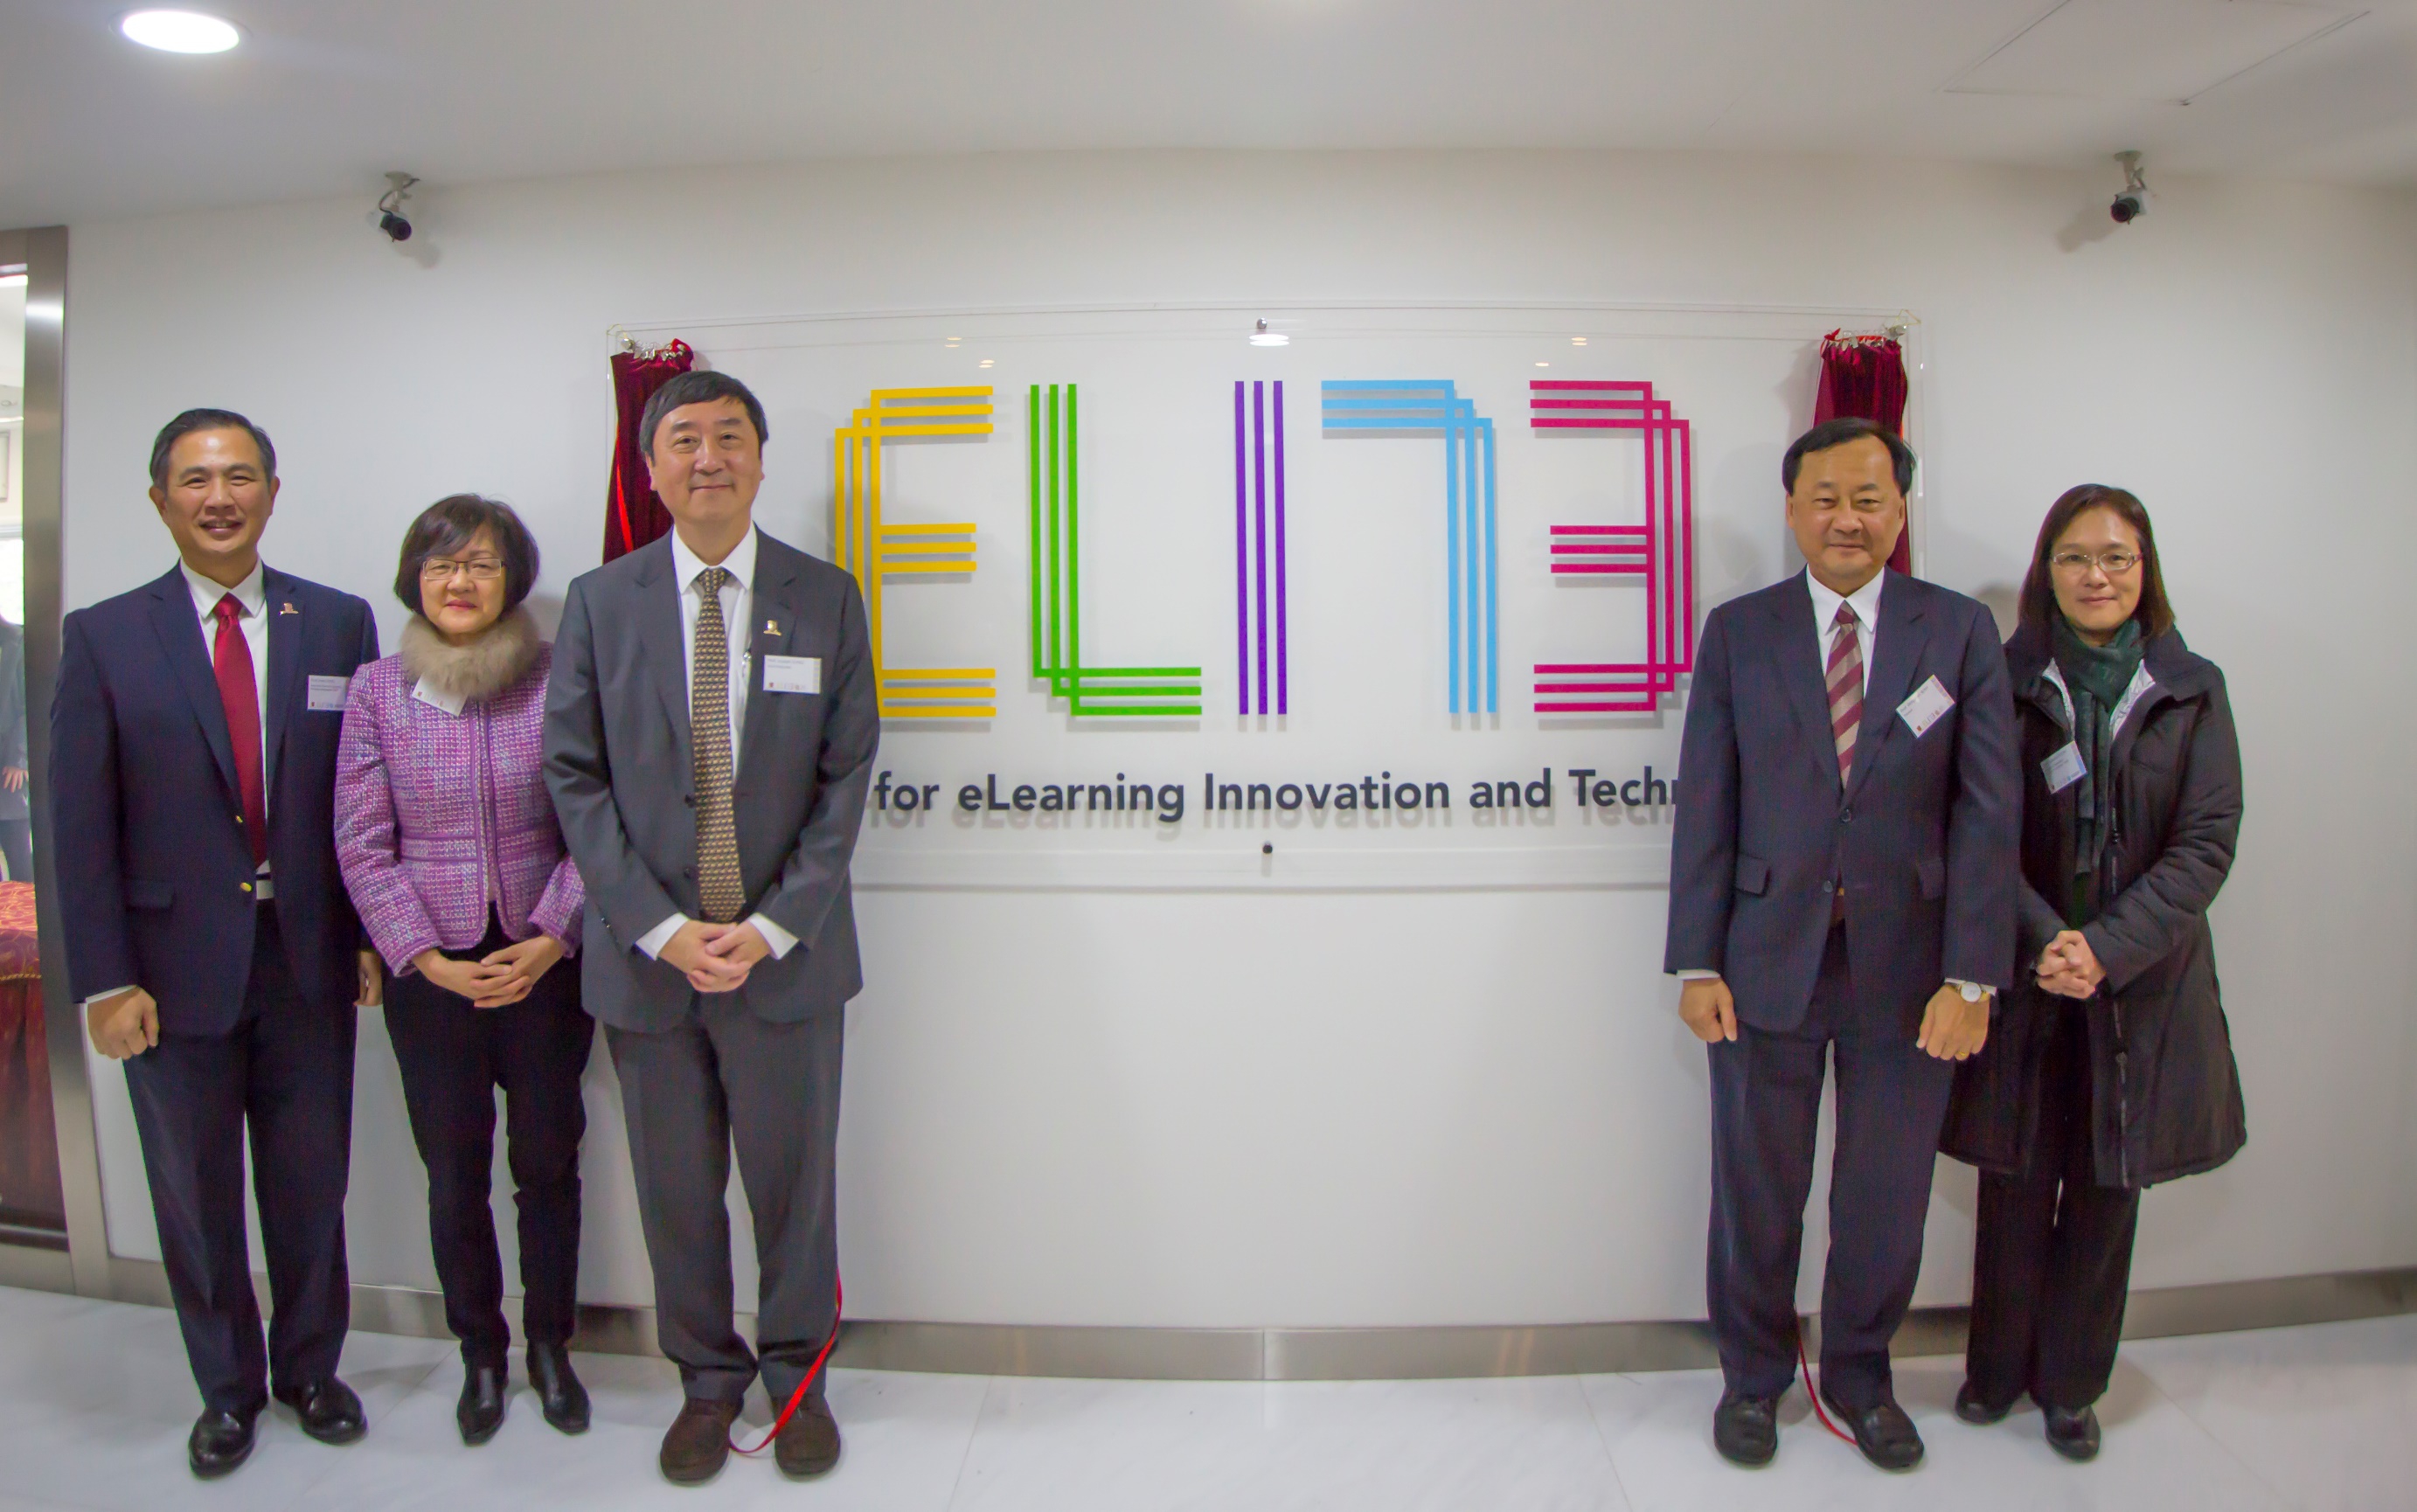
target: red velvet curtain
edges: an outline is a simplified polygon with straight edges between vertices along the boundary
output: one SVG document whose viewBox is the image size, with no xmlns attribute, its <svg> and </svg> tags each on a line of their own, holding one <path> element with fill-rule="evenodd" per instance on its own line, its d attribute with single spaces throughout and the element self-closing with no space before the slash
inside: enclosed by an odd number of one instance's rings
<svg viewBox="0 0 2417 1512">
<path fill-rule="evenodd" d="M 668 533 L 672 521 L 652 488 L 638 432 L 646 403 L 667 380 L 692 368 L 694 354 L 685 342 L 675 340 L 651 351 L 630 351 L 614 354 L 611 364 L 617 416 L 616 438 L 608 492 L 602 561 L 609 562 Z"/>
<path fill-rule="evenodd" d="M 1900 342 L 1893 337 L 1844 336 L 1835 329 L 1824 339 L 1821 354 L 1821 374 L 1814 418 L 1816 425 L 1841 416 L 1869 419 L 1901 435 L 1908 394 L 1908 384 Z M 1910 574 L 1910 522 L 1895 547 L 1889 566 L 1900 572 Z"/>
</svg>

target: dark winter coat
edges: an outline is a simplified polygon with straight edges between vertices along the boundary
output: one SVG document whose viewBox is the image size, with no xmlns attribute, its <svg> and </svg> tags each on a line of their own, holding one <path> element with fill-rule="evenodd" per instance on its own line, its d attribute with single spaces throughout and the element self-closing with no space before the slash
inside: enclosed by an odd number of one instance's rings
<svg viewBox="0 0 2417 1512">
<path fill-rule="evenodd" d="M 2206 915 L 2232 863 L 2243 804 L 2236 733 L 2221 672 L 2171 631 L 2149 641 L 2142 666 L 2153 682 L 2129 709 L 2113 744 L 2114 829 L 2098 878 L 2101 912 L 2082 931 L 2107 976 L 2088 1001 L 2051 995 L 2035 985 L 2039 955 L 2064 926 L 2060 907 L 2075 867 L 2074 811 L 2078 784 L 2050 794 L 2042 764 L 2072 738 L 2070 704 L 2054 675 L 2045 627 L 2024 627 L 2006 646 L 2016 707 L 2024 784 L 2018 986 L 2003 999 L 1983 1051 L 1959 1066 L 1941 1147 L 1948 1155 L 1999 1173 L 2029 1173 L 2038 1142 L 2039 1080 L 2060 1013 L 2087 1015 L 2093 1157 L 2098 1186 L 2135 1188 L 2212 1169 L 2229 1159 L 2245 1142 L 2244 1112 Z"/>
</svg>

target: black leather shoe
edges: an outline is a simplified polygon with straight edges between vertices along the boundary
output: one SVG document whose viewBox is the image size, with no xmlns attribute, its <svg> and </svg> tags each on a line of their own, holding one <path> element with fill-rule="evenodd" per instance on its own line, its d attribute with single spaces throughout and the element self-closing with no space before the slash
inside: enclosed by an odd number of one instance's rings
<svg viewBox="0 0 2417 1512">
<path fill-rule="evenodd" d="M 246 1461 L 255 1444 L 258 1408 L 240 1413 L 213 1408 L 205 1411 L 195 1422 L 188 1442 L 189 1466 L 197 1478 L 211 1479 L 228 1474 Z"/>
<path fill-rule="evenodd" d="M 2101 1430 L 2092 1407 L 2071 1410 L 2045 1406 L 2045 1434 L 2048 1444 L 2063 1457 L 2079 1463 L 2095 1459 L 2101 1447 Z"/>
<path fill-rule="evenodd" d="M 1713 1418 L 1714 1443 L 1721 1455 L 1733 1463 L 1751 1468 L 1765 1466 L 1774 1459 L 1777 1447 L 1776 1399 L 1727 1392 L 1716 1407 Z"/>
<path fill-rule="evenodd" d="M 1851 1412 L 1823 1391 L 1822 1398 L 1832 1414 L 1850 1429 L 1858 1448 L 1872 1464 L 1886 1471 L 1898 1472 L 1913 1469 L 1923 1459 L 1924 1445 L 1909 1418 L 1892 1397 L 1860 1412 Z"/>
<path fill-rule="evenodd" d="M 274 1393 L 276 1399 L 296 1411 L 301 1429 L 307 1435 L 325 1444 L 340 1445 L 354 1443 L 365 1435 L 366 1424 L 362 1404 L 352 1389 L 333 1375 L 295 1389 L 278 1388 Z"/>
<path fill-rule="evenodd" d="M 774 1441 L 775 1459 L 779 1469 L 793 1479 L 821 1475 L 833 1468 L 841 1458 L 842 1444 L 840 1430 L 825 1399 L 810 1396 L 782 1427 Z"/>
<path fill-rule="evenodd" d="M 1954 1414 L 1962 1421 L 1976 1426 L 1991 1426 L 2004 1419 L 2012 1410 L 2013 1402 L 1993 1406 L 1978 1396 L 1971 1383 L 1968 1380 L 1959 1389 L 1953 1407 Z"/>
<path fill-rule="evenodd" d="M 573 1370 L 566 1345 L 555 1341 L 532 1341 L 526 1346 L 525 1360 L 530 1385 L 539 1398 L 545 1421 L 563 1434 L 584 1433 L 590 1427 L 591 1414 L 589 1396 Z"/>
<path fill-rule="evenodd" d="M 476 1446 L 489 1442 L 500 1429 L 506 1414 L 507 1375 L 502 1364 L 466 1364 L 464 1383 L 456 1409 L 457 1425 L 464 1444 Z"/>
</svg>

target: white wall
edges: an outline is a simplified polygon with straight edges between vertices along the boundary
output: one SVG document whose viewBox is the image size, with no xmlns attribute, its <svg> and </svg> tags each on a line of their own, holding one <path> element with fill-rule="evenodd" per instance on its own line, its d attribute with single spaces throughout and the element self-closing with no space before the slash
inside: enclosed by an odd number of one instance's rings
<svg viewBox="0 0 2417 1512">
<path fill-rule="evenodd" d="M 2250 816 L 2215 928 L 2250 1110 L 2250 1147 L 2231 1167 L 2151 1197 L 2135 1278 L 2149 1286 L 2417 1263 L 2417 1036 L 2409 1009 L 2417 971 L 2417 809 L 2401 766 L 2416 730 L 2396 654 L 2413 629 L 2402 582 L 2417 541 L 2417 203 L 2408 196 L 2239 182 L 2166 180 L 2155 214 L 2110 235 L 2101 174 L 1704 156 L 1159 154 L 970 158 L 689 171 L 423 192 L 419 238 L 399 252 L 366 227 L 363 199 L 74 227 L 68 376 L 67 602 L 83 605 L 156 575 L 171 555 L 141 491 L 150 432 L 189 403 L 242 408 L 276 433 L 288 487 L 268 546 L 278 564 L 370 595 L 390 643 L 400 612 L 379 589 L 403 521 L 442 491 L 477 488 L 513 499 L 541 531 L 550 596 L 597 557 L 611 418 L 600 333 L 606 323 L 806 311 L 1182 299 L 1514 298 L 1912 307 L 1924 316 L 1931 575 L 2003 597 L 2048 500 L 2083 479 L 2134 487 L 2154 510 L 2183 628 L 2229 673 L 2244 740 Z M 1160 1325 L 1518 1323 L 1701 1315 L 1705 1070 L 1657 974 L 1665 898 L 1654 889 L 1459 895 L 872 894 L 860 900 L 871 986 L 851 1013 L 842 1182 L 850 1312 L 866 1317 Z M 418 1178 L 381 1032 L 364 1032 L 352 1216 L 356 1279 L 428 1282 Z M 601 1049 L 592 1085 L 586 1294 L 643 1301 L 646 1282 Z M 153 1243 L 115 1070 L 99 1072 L 114 1244 L 138 1254 Z M 1959 1298 L 1969 1258 L 1969 1174 L 1943 1166 L 1923 1299 Z"/>
</svg>

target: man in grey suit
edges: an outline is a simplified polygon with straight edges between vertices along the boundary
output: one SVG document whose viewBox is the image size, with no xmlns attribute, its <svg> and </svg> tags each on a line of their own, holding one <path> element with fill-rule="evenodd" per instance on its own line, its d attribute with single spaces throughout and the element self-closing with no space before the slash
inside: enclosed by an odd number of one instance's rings
<svg viewBox="0 0 2417 1512">
<path fill-rule="evenodd" d="M 584 1002 L 603 1023 L 619 1081 L 656 1295 L 660 1347 L 680 1368 L 687 1401 L 661 1444 L 661 1470 L 674 1483 L 701 1483 L 721 1470 L 742 1396 L 759 1371 L 777 1408 L 806 1392 L 775 1436 L 776 1462 L 790 1475 L 818 1474 L 837 1463 L 841 1441 L 816 1370 L 838 1323 L 834 1184 L 844 1005 L 861 987 L 848 873 L 880 728 L 864 607 L 851 576 L 755 531 L 751 509 L 763 477 L 764 411 L 750 390 L 727 374 L 692 370 L 659 389 L 641 417 L 641 443 L 675 532 L 571 582 L 555 649 L 545 719 L 544 765 L 564 834 L 587 888 Z M 755 1352 L 736 1333 L 725 1195 L 733 1142 L 754 1224 L 761 1277 Z"/>
</svg>

